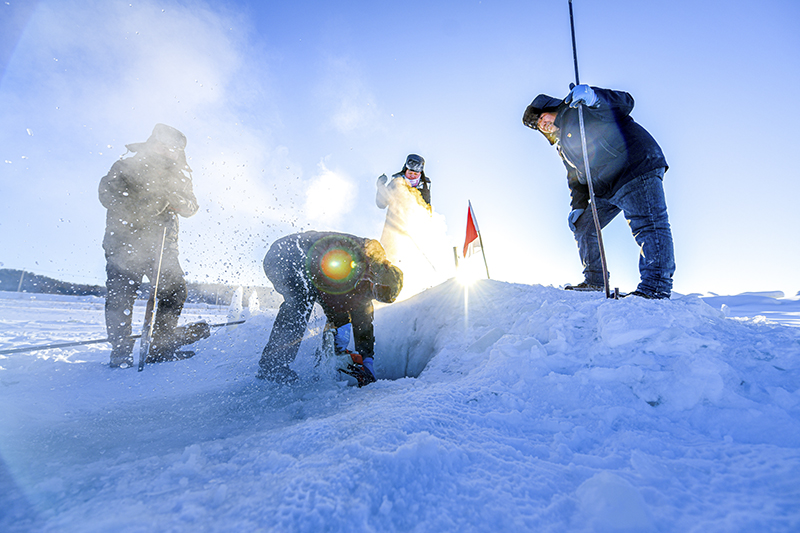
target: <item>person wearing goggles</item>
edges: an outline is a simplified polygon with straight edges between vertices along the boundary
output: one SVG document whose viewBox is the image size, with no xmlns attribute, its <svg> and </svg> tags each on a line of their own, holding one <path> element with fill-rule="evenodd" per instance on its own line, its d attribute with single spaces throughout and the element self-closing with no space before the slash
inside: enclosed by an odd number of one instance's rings
<svg viewBox="0 0 800 533">
<path fill-rule="evenodd" d="M 377 180 L 376 205 L 381 209 L 387 209 L 385 222 L 380 241 L 384 248 L 389 259 L 395 264 L 409 259 L 409 254 L 414 254 L 420 249 L 416 232 L 423 231 L 432 216 L 430 181 L 424 170 L 425 160 L 417 154 L 409 154 L 401 170 L 393 175 L 390 180 L 384 173 Z"/>
<path fill-rule="evenodd" d="M 420 156 L 416 154 L 409 154 L 403 167 L 398 173 L 393 174 L 390 181 L 385 174 L 379 176 L 377 184 L 378 188 L 378 193 L 376 197 L 376 203 L 380 209 L 386 208 L 391 202 L 390 198 L 394 188 L 398 188 L 403 186 L 417 192 L 423 203 L 429 207 L 431 206 L 430 180 L 425 174 L 424 170 L 425 160 Z"/>
</svg>

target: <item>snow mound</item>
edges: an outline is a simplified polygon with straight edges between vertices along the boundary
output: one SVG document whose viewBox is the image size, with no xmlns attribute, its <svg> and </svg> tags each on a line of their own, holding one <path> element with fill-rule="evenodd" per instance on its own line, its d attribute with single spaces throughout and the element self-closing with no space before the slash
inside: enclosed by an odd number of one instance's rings
<svg viewBox="0 0 800 533">
<path fill-rule="evenodd" d="M 302 380 L 294 386 L 276 385 L 253 377 L 277 311 L 252 305 L 243 325 L 215 328 L 211 336 L 193 345 L 198 355 L 185 361 L 146 366 L 145 371 L 108 369 L 108 344 L 0 356 L 0 531 L 233 531 L 256 530 L 307 531 L 790 531 L 800 523 L 800 461 L 800 330 L 760 318 L 730 318 L 696 294 L 656 302 L 632 297 L 613 302 L 597 295 L 484 280 L 467 288 L 452 280 L 391 306 L 375 310 L 377 382 L 361 389 L 351 386 L 318 351 L 324 319 L 317 308 L 294 365 Z M 0 349 L 103 335 L 102 301 L 74 299 L 0 299 Z M 188 306 L 183 319 L 220 322 L 240 312 L 237 299 L 235 309 Z M 136 306 L 134 321 L 141 324 L 142 306 Z"/>
</svg>

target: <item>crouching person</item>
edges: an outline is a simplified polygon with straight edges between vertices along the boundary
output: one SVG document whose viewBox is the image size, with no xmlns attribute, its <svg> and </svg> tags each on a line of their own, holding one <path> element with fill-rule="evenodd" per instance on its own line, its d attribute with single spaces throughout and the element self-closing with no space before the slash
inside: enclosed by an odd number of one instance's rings
<svg viewBox="0 0 800 533">
<path fill-rule="evenodd" d="M 353 362 L 343 371 L 356 378 L 360 387 L 375 381 L 374 360 L 373 299 L 387 304 L 394 302 L 402 287 L 403 275 L 401 270 L 389 262 L 382 247 L 378 241 L 341 233 L 310 231 L 286 236 L 272 244 L 264 260 L 264 269 L 267 277 L 284 300 L 280 307 L 267 343 L 260 359 L 258 377 L 279 383 L 291 383 L 299 378 L 289 366 L 296 357 L 314 305 L 317 301 L 323 309 L 330 327 L 342 330 L 352 324 L 355 352 L 351 354 Z M 342 349 L 341 335 L 339 335 L 338 349 Z"/>
</svg>

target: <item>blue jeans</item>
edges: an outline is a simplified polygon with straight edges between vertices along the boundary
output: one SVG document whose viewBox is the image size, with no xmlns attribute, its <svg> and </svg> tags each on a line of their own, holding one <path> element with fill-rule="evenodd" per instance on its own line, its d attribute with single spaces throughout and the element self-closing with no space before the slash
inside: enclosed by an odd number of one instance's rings
<svg viewBox="0 0 800 533">
<path fill-rule="evenodd" d="M 675 268 L 673 244 L 662 181 L 666 169 L 660 168 L 637 177 L 622 187 L 609 199 L 595 198 L 597 212 L 600 225 L 602 229 L 622 211 L 640 250 L 639 264 L 640 282 L 636 290 L 657 298 L 668 298 L 671 293 L 673 282 L 672 278 Z M 574 232 L 584 270 L 585 282 L 595 285 L 603 285 L 602 267 L 596 230 L 592 216 L 591 209 L 587 208 L 575 223 L 576 228 Z"/>
</svg>

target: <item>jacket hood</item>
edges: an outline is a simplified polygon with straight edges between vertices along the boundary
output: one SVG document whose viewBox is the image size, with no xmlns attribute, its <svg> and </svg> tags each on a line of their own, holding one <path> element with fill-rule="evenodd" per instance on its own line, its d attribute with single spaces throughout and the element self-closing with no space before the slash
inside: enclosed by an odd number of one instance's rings
<svg viewBox="0 0 800 533">
<path fill-rule="evenodd" d="M 529 107 L 536 109 L 540 113 L 544 111 L 553 111 L 557 110 L 559 106 L 563 104 L 564 100 L 543 94 L 539 94 L 532 102 Z"/>
</svg>

